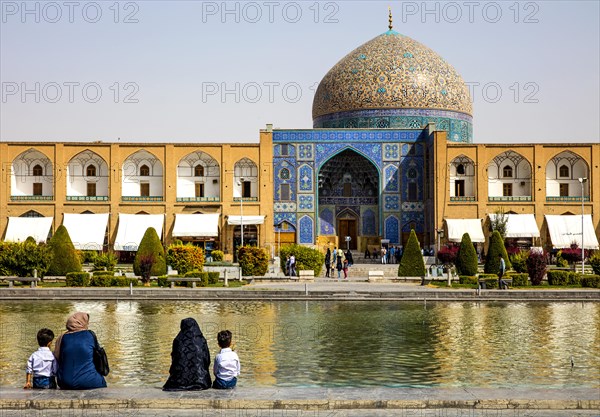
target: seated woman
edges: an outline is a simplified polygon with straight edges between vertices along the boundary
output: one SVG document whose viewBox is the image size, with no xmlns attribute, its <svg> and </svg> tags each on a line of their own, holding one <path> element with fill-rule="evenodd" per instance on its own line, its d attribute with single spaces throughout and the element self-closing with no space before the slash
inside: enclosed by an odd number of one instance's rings
<svg viewBox="0 0 600 417">
<path fill-rule="evenodd" d="M 93 352 L 97 341 L 95 336 L 88 330 L 89 318 L 89 314 L 82 312 L 77 312 L 68 318 L 66 324 L 67 332 L 63 334 L 57 339 L 54 354 L 58 362 L 57 382 L 60 389 L 88 389 L 103 388 L 107 386 L 104 378 L 96 369 L 93 360 Z"/>
<path fill-rule="evenodd" d="M 210 367 L 210 355 L 206 340 L 203 335 L 196 320 L 192 318 L 186 318 L 181 321 L 180 330 L 179 334 L 174 338 L 171 356 L 172 362 L 169 372 L 170 376 L 163 387 L 164 391 L 196 390 L 202 390 L 211 388 L 211 379 L 209 371 Z"/>
</svg>

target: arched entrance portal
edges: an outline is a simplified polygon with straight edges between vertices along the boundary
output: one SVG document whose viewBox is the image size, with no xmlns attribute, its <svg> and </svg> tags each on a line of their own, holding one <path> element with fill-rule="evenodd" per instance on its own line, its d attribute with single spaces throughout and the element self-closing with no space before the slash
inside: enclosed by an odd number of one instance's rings
<svg viewBox="0 0 600 417">
<path fill-rule="evenodd" d="M 361 240 L 367 237 L 378 236 L 379 190 L 379 174 L 375 165 L 362 155 L 350 149 L 346 149 L 328 160 L 320 169 L 318 179 L 318 198 L 321 235 L 337 236 L 339 247 L 347 248 L 345 237 L 350 236 L 349 248 L 355 250 L 361 248 Z"/>
</svg>

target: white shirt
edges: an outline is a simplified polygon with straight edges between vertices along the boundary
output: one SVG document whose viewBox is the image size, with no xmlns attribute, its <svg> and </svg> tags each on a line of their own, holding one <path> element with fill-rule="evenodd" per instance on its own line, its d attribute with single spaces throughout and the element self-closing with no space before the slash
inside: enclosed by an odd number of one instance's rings
<svg viewBox="0 0 600 417">
<path fill-rule="evenodd" d="M 57 372 L 57 362 L 55 357 L 48 347 L 39 347 L 29 358 L 27 362 L 27 368 L 26 373 L 31 374 L 35 377 L 40 376 L 55 376 Z"/>
<path fill-rule="evenodd" d="M 229 381 L 240 374 L 240 370 L 241 370 L 239 358 L 237 353 L 233 352 L 231 348 L 223 348 L 217 355 L 215 359 L 213 371 L 216 377 L 225 381 Z"/>
</svg>

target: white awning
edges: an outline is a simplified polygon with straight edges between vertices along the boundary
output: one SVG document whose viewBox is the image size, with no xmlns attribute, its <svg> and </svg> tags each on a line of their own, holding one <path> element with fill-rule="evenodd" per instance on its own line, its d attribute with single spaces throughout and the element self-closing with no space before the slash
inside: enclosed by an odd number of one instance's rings
<svg viewBox="0 0 600 417">
<path fill-rule="evenodd" d="M 139 245 L 147 229 L 153 227 L 156 231 L 160 240 L 162 233 L 163 225 L 165 217 L 164 214 L 153 215 L 137 214 L 119 214 L 119 219 L 117 235 L 115 240 L 114 249 L 120 251 L 137 251 Z"/>
<path fill-rule="evenodd" d="M 102 250 L 104 242 L 109 215 L 108 213 L 92 214 L 74 214 L 64 213 L 63 224 L 68 232 L 75 249 L 82 250 Z"/>
<path fill-rule="evenodd" d="M 264 220 L 265 216 L 229 216 L 228 219 L 228 224 L 231 225 L 241 225 L 243 219 L 243 225 L 259 225 L 264 223 Z"/>
<path fill-rule="evenodd" d="M 46 241 L 52 225 L 53 217 L 9 217 L 8 225 L 4 241 L 23 242 L 30 236 L 34 238 L 38 244 Z"/>
<path fill-rule="evenodd" d="M 460 242 L 464 233 L 468 233 L 472 242 L 485 242 L 485 238 L 482 227 L 481 219 L 445 219 L 448 231 L 448 240 L 452 242 Z"/>
<path fill-rule="evenodd" d="M 527 238 L 540 237 L 540 233 L 536 221 L 534 214 L 505 214 L 507 220 L 505 238 Z M 489 215 L 491 221 L 494 221 L 496 217 L 495 213 Z"/>
<path fill-rule="evenodd" d="M 569 248 L 572 243 L 576 243 L 581 249 L 582 221 L 582 215 L 545 215 L 553 247 L 558 249 L 563 248 Z M 599 243 L 594 228 L 591 215 L 583 215 L 583 243 L 585 249 L 599 249 Z"/>
<path fill-rule="evenodd" d="M 218 235 L 219 218 L 220 214 L 176 214 L 174 226 L 172 234 L 173 237 L 217 237 Z"/>
</svg>

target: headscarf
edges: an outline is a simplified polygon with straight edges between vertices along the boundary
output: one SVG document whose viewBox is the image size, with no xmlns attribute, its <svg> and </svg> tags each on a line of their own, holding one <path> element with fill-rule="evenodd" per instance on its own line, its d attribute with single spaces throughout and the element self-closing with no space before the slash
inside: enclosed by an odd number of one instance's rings
<svg viewBox="0 0 600 417">
<path fill-rule="evenodd" d="M 187 390 L 200 390 L 210 388 L 212 383 L 209 370 L 210 368 L 210 355 L 207 343 L 196 320 L 192 318 L 186 318 L 181 321 L 180 330 L 179 334 L 175 337 L 171 354 L 172 360 L 171 366 L 169 372 L 170 375 L 162 390 L 170 391 Z"/>
<path fill-rule="evenodd" d="M 325 263 L 326 263 L 330 264 L 331 262 L 331 253 L 330 248 L 327 248 L 327 251 L 325 257 Z"/>
<path fill-rule="evenodd" d="M 89 320 L 89 314 L 84 312 L 76 312 L 70 316 L 67 320 L 66 325 L 66 330 L 68 331 L 60 335 L 57 339 L 55 345 L 54 356 L 58 359 L 60 356 L 60 347 L 63 335 L 68 333 L 72 333 L 81 331 L 88 330 Z"/>
</svg>

